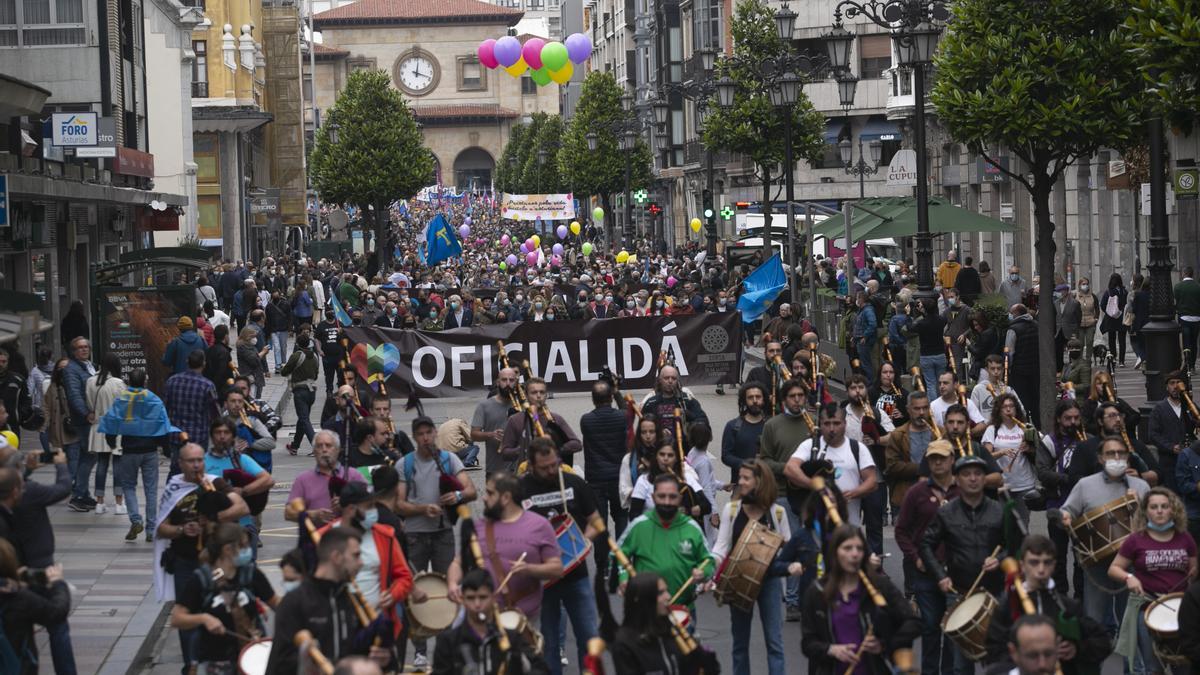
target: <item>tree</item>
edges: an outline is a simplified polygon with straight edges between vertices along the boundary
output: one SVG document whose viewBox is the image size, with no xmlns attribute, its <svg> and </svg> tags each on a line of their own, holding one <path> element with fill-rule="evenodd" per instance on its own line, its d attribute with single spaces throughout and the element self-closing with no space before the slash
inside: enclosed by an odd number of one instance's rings
<svg viewBox="0 0 1200 675">
<path fill-rule="evenodd" d="M 422 135 L 409 107 L 399 92 L 391 87 L 389 75 L 382 70 L 353 72 L 323 125 L 319 128 L 311 158 L 310 171 L 314 185 L 326 202 L 357 205 L 374 225 L 376 262 L 378 270 L 387 270 L 390 251 L 387 240 L 389 206 L 396 200 L 411 198 L 427 184 L 434 169 L 433 156 L 423 144 Z M 330 137 L 335 124 L 337 129 L 337 142 Z"/>
<path fill-rule="evenodd" d="M 558 167 L 557 154 L 561 146 L 563 130 L 563 124 L 560 116 L 537 113 L 541 118 L 535 128 L 531 130 L 534 137 L 528 145 L 528 154 L 523 175 L 523 182 L 528 193 L 556 193 L 563 192 L 563 181 Z M 539 164 L 539 153 L 544 153 L 545 160 Z"/>
<path fill-rule="evenodd" d="M 528 125 L 522 123 L 513 126 L 496 168 L 496 188 L 502 192 L 515 193 L 520 193 L 518 186 L 519 172 L 512 169 L 513 164 L 521 165 L 520 149 L 528 132 Z"/>
<path fill-rule="evenodd" d="M 738 86 L 733 106 L 725 110 L 714 100 L 709 101 L 709 113 L 703 133 L 704 144 L 710 148 L 740 153 L 750 158 L 760 168 L 763 188 L 764 238 L 764 260 L 772 256 L 770 223 L 772 171 L 786 162 L 785 127 L 788 119 L 771 103 L 769 86 L 760 69 L 763 60 L 787 55 L 789 47 L 778 35 L 772 10 L 761 0 L 739 0 L 731 27 L 734 42 L 733 57 L 718 62 L 718 76 L 732 78 Z M 793 159 L 814 163 L 822 154 L 826 120 L 812 105 L 806 94 L 801 91 L 791 111 Z M 807 78 L 811 73 L 795 72 L 798 77 Z"/>
<path fill-rule="evenodd" d="M 606 214 L 604 225 L 607 239 L 611 246 L 616 246 L 613 228 L 611 194 L 624 190 L 626 157 L 618 147 L 617 135 L 610 129 L 629 118 L 620 105 L 621 90 L 611 73 L 592 71 L 586 77 L 575 113 L 565 134 L 558 155 L 558 169 L 566 184 L 579 194 L 599 196 Z M 653 178 L 651 170 L 652 156 L 649 148 L 640 135 L 629 159 L 631 168 L 630 186 L 648 186 Z M 589 151 L 586 134 L 590 132 L 598 133 L 597 151 Z"/>
<path fill-rule="evenodd" d="M 1132 43 L 1132 53 L 1141 66 L 1155 103 L 1172 124 L 1190 132 L 1200 109 L 1200 55 L 1200 0 L 1129 0 L 1131 15 L 1126 19 L 1125 28 Z"/>
<path fill-rule="evenodd" d="M 1044 426 L 1052 423 L 1056 374 L 1047 365 L 1055 361 L 1054 338 L 1056 314 L 1048 287 L 1055 283 L 1055 244 L 1049 202 L 1053 187 L 1073 161 L 1091 156 L 1102 146 L 1121 147 L 1140 133 L 1143 85 L 1135 63 L 1128 55 L 1129 44 L 1118 29 L 1128 16 L 1127 0 L 960 0 L 954 4 L 954 19 L 942 40 L 936 62 L 938 79 L 931 98 L 941 120 L 953 136 L 1027 189 L 1033 202 L 1036 231 L 1037 264 L 1042 286 L 1038 306 L 1041 418 Z M 1022 168 L 1004 169 L 990 153 L 998 145 L 1022 160 Z"/>
</svg>

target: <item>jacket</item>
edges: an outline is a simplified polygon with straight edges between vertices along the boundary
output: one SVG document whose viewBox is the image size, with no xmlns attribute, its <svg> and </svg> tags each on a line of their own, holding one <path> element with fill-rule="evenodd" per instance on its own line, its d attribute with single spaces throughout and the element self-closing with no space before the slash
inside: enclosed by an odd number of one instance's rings
<svg viewBox="0 0 1200 675">
<path fill-rule="evenodd" d="M 888 435 L 888 440 L 884 446 L 884 455 L 885 461 L 884 474 L 891 491 L 891 503 L 898 507 L 904 503 L 906 493 L 910 488 L 920 477 L 919 464 L 912 461 L 909 435 L 911 428 L 911 421 L 896 428 Z"/>
<path fill-rule="evenodd" d="M 33 411 L 33 402 L 26 379 L 13 369 L 11 363 L 9 368 L 0 379 L 0 398 L 3 402 L 10 418 L 9 423 L 14 428 L 23 424 L 29 419 Z"/>
<path fill-rule="evenodd" d="M 22 562 L 29 567 L 41 568 L 54 564 L 55 542 L 54 531 L 46 508 L 67 498 L 71 491 L 72 480 L 67 463 L 55 464 L 56 479 L 53 485 L 45 485 L 33 480 L 26 481 L 21 501 L 13 511 L 14 537 L 17 541 L 18 550 L 22 551 L 23 558 Z"/>
<path fill-rule="evenodd" d="M 1175 477 L 1180 495 L 1184 502 L 1189 519 L 1200 519 L 1200 444 L 1194 443 L 1189 447 L 1185 448 L 1177 458 L 1175 469 Z"/>
<path fill-rule="evenodd" d="M 633 520 L 622 535 L 619 546 L 637 571 L 653 571 L 662 576 L 672 594 L 676 593 L 691 576 L 693 570 L 712 557 L 709 551 L 704 533 L 699 524 L 689 515 L 680 510 L 668 526 L 664 526 L 656 511 L 651 511 Z M 694 592 L 689 588 L 678 598 L 680 603 L 690 605 L 694 600 Z M 627 581 L 628 573 L 622 567 L 619 571 L 621 581 Z M 710 575 L 714 568 L 710 566 L 706 569 Z"/>
<path fill-rule="evenodd" d="M 280 300 L 281 301 L 268 303 L 266 310 L 266 324 L 267 332 L 272 334 L 279 332 L 287 333 L 290 329 L 291 325 L 291 309 L 285 298 Z"/>
<path fill-rule="evenodd" d="M 372 536 L 380 563 L 379 571 L 380 593 L 389 593 L 395 602 L 388 611 L 393 623 L 393 634 L 396 638 L 400 635 L 403 623 L 397 608 L 403 606 L 413 587 L 413 575 L 407 560 L 402 551 L 397 538 L 398 534 L 393 527 L 377 522 L 372 528 Z M 318 533 L 322 535 L 332 527 L 341 525 L 341 517 L 319 528 Z"/>
<path fill-rule="evenodd" d="M 524 459 L 531 437 L 532 427 L 529 427 L 528 415 L 524 412 L 510 415 L 506 423 L 500 447 L 500 454 L 504 459 L 520 461 Z M 582 444 L 573 430 L 562 415 L 553 415 L 554 422 L 562 431 L 567 440 L 558 448 L 565 462 L 569 464 L 574 454 L 582 448 Z M 544 431 L 550 433 L 546 427 L 549 420 L 543 416 L 539 418 Z"/>
<path fill-rule="evenodd" d="M 1056 337 L 1060 335 L 1065 339 L 1069 339 L 1079 334 L 1082 318 L 1082 307 L 1076 298 L 1072 295 L 1068 295 L 1059 302 L 1055 303 L 1055 308 L 1058 313 L 1056 324 Z"/>
<path fill-rule="evenodd" d="M 438 634 L 433 656 L 433 675 L 488 675 L 499 672 L 501 663 L 505 662 L 494 629 L 481 639 L 465 620 L 460 624 Z M 533 646 L 527 643 L 522 634 L 512 630 L 506 630 L 510 646 L 505 672 L 514 675 L 541 675 L 549 672 L 544 658 L 536 653 Z"/>
<path fill-rule="evenodd" d="M 458 319 L 455 313 L 447 309 L 444 317 L 443 328 L 448 329 L 462 327 L 469 327 L 473 325 L 474 312 L 469 308 L 464 308 L 461 323 Z"/>
<path fill-rule="evenodd" d="M 935 271 L 935 280 L 938 286 L 942 288 L 954 288 L 957 277 L 961 270 L 961 265 L 956 261 L 947 260 L 940 264 Z"/>
<path fill-rule="evenodd" d="M 295 349 L 287 361 L 280 370 L 279 374 L 289 377 L 289 388 L 293 389 L 300 388 L 309 388 L 315 390 L 319 372 L 319 358 L 313 350 L 309 349 Z"/>
<path fill-rule="evenodd" d="M 355 654 L 366 656 L 366 650 L 354 651 L 354 638 L 361 626 L 356 615 L 346 584 L 312 577 L 305 577 L 298 588 L 286 594 L 276 610 L 274 635 L 293 636 L 301 629 L 310 630 L 325 656 L 335 663 L 344 656 Z M 270 675 L 291 675 L 297 672 L 298 648 L 289 638 L 273 641 L 266 672 Z"/>
<path fill-rule="evenodd" d="M 897 649 L 910 648 L 921 631 L 920 620 L 903 594 L 885 575 L 871 579 L 886 601 L 886 607 L 877 608 L 865 590 L 860 587 L 859 609 L 860 625 L 865 635 L 869 620 L 875 636 L 883 643 L 883 655 L 864 654 L 867 672 L 873 675 L 886 675 L 893 672 L 885 659 Z M 829 647 L 836 643 L 832 626 L 832 611 L 823 594 L 822 581 L 816 581 L 806 589 L 802 603 L 802 651 L 809 661 L 809 675 L 835 675 L 844 672 L 846 666 L 828 654 Z"/>
<path fill-rule="evenodd" d="M 1177 314 L 1181 316 L 1200 316 L 1200 282 L 1190 278 L 1181 281 L 1175 285 L 1173 290 L 1174 294 Z"/>
<path fill-rule="evenodd" d="M 176 374 L 188 370 L 188 357 L 194 351 L 204 351 L 208 347 L 203 338 L 194 330 L 184 330 L 168 344 L 162 359 L 162 364 L 171 368 L 171 374 Z"/>
<path fill-rule="evenodd" d="M 1103 662 L 1113 650 L 1112 642 L 1103 626 L 1090 617 L 1085 616 L 1078 600 L 1065 596 L 1056 590 L 1040 589 L 1031 594 L 1031 598 L 1040 613 L 1056 622 L 1059 635 L 1075 643 L 1076 653 L 1074 660 L 1060 661 L 1063 675 L 1099 675 Z M 1014 614 L 1019 616 L 1024 613 L 1011 586 L 998 597 L 998 604 L 992 615 L 986 634 L 986 651 L 985 662 L 998 664 L 1005 663 L 1012 667 L 1008 651 L 1008 641 L 1010 629 L 1015 622 Z M 1074 623 L 1078 626 L 1071 626 L 1067 633 L 1078 631 L 1078 639 L 1072 639 L 1064 634 L 1064 624 Z"/>
<path fill-rule="evenodd" d="M 789 484 L 783 473 L 787 462 L 802 442 L 812 437 L 802 417 L 779 414 L 766 421 L 759 441 L 758 458 L 762 460 L 770 467 L 781 490 Z"/>
<path fill-rule="evenodd" d="M 3 613 L 3 632 L 20 660 L 19 675 L 35 675 L 38 671 L 38 650 L 34 634 L 34 624 L 48 626 L 60 623 L 66 619 L 70 609 L 70 594 L 66 582 L 61 580 L 51 584 L 45 592 L 38 592 L 21 586 L 12 580 L 4 580 L 0 586 L 0 609 Z"/>
<path fill-rule="evenodd" d="M 1185 409 L 1181 415 L 1177 416 L 1171 407 L 1168 399 L 1164 399 L 1155 404 L 1150 413 L 1148 424 L 1148 442 L 1159 450 L 1160 464 L 1173 466 L 1175 461 L 1172 449 L 1176 445 L 1186 446 L 1188 435 L 1193 425 L 1189 414 Z M 1186 408 L 1186 403 L 1182 403 Z"/>
<path fill-rule="evenodd" d="M 232 360 L 230 348 L 225 344 L 215 343 L 206 350 L 206 360 L 203 375 L 211 381 L 218 390 L 223 390 L 227 385 L 229 379 L 233 377 L 231 368 Z"/>
<path fill-rule="evenodd" d="M 941 504 L 940 499 L 952 499 L 958 496 L 958 486 L 952 481 L 943 497 L 932 479 L 923 479 L 912 486 L 906 493 L 895 524 L 894 535 L 897 544 L 903 554 L 905 561 L 915 562 L 920 556 L 920 543 L 929 525 L 936 516 Z"/>
<path fill-rule="evenodd" d="M 47 391 L 44 399 L 46 420 L 45 428 L 51 448 L 63 448 L 67 445 L 78 442 L 79 438 L 79 429 L 69 422 L 69 408 L 64 387 L 57 386 L 52 383 Z"/>
<path fill-rule="evenodd" d="M 1015 381 L 1016 376 L 1035 376 L 1038 372 L 1039 355 L 1038 350 L 1038 327 L 1031 314 L 1025 314 L 1014 319 L 1009 325 L 1009 332 L 1013 338 L 1012 352 L 1010 358 L 1010 375 L 1009 382 Z"/>
<path fill-rule="evenodd" d="M 974 509 L 959 497 L 944 504 L 926 530 L 920 544 L 920 555 L 926 571 L 938 582 L 949 575 L 956 589 L 963 593 L 970 588 L 984 561 L 1003 540 L 1003 509 L 998 501 L 985 497 Z M 983 576 L 982 586 L 994 594 L 999 591 L 1003 578 L 1001 571 L 997 569 Z M 939 560 L 936 551 L 944 544 L 946 564 Z"/>
<path fill-rule="evenodd" d="M 86 403 L 86 382 L 94 372 L 90 365 L 71 358 L 64 373 L 64 383 L 66 388 L 70 423 L 77 427 L 85 427 L 90 424 L 86 417 L 91 412 Z"/>
<path fill-rule="evenodd" d="M 971 303 L 982 293 L 982 285 L 979 272 L 973 267 L 963 267 L 959 272 L 955 281 L 955 287 L 966 302 Z"/>
<path fill-rule="evenodd" d="M 618 480 L 622 458 L 625 454 L 627 425 L 626 414 L 610 406 L 606 408 L 597 408 L 584 414 L 580 420 L 580 425 L 587 481 L 592 482 L 613 482 Z"/>
<path fill-rule="evenodd" d="M 683 672 L 681 665 L 683 659 L 674 640 L 667 637 L 652 635 L 643 636 L 631 627 L 622 626 L 617 632 L 611 648 L 614 672 L 623 675 L 643 675 L 652 673 L 658 675 Z"/>
</svg>

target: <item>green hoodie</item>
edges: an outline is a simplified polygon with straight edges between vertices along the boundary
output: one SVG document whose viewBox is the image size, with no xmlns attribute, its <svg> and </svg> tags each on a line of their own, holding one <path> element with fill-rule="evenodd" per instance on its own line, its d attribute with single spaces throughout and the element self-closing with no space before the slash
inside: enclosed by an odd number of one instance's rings
<svg viewBox="0 0 1200 675">
<path fill-rule="evenodd" d="M 682 511 L 678 512 L 668 527 L 664 527 L 656 511 L 648 510 L 632 522 L 622 535 L 619 546 L 637 571 L 652 571 L 663 577 L 672 595 L 688 580 L 693 570 L 706 561 L 710 562 L 704 569 L 707 576 L 713 573 L 712 560 L 702 528 L 693 518 Z M 682 603 L 690 606 L 694 601 L 693 588 L 689 588 L 678 600 Z M 620 569 L 620 578 L 623 583 L 628 580 L 627 570 Z"/>
</svg>

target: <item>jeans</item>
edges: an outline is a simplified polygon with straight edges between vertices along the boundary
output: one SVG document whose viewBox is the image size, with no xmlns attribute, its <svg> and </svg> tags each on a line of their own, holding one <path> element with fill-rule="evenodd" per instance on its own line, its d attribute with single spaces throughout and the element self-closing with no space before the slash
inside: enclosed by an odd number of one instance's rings
<svg viewBox="0 0 1200 675">
<path fill-rule="evenodd" d="M 875 374 L 872 362 L 872 352 L 874 345 L 874 340 L 866 342 L 862 342 L 857 345 L 857 355 L 861 364 L 862 373 L 866 378 L 869 386 L 875 381 Z"/>
<path fill-rule="evenodd" d="M 431 569 L 444 574 L 453 560 L 456 552 L 455 531 L 452 527 L 436 532 L 415 533 L 411 532 L 404 534 L 408 545 L 407 556 L 413 575 Z M 421 638 L 413 638 L 414 652 L 422 655 L 426 654 L 427 639 Z M 528 617 L 532 622 L 536 617 Z"/>
<path fill-rule="evenodd" d="M 1128 591 L 1123 591 L 1114 595 L 1106 592 L 1094 583 L 1092 574 L 1103 576 L 1106 572 L 1101 567 L 1084 573 L 1083 611 L 1085 615 L 1101 624 L 1112 638 L 1116 636 L 1123 616 L 1128 595 Z"/>
<path fill-rule="evenodd" d="M 89 497 L 88 482 L 92 469 L 96 462 L 96 455 L 89 452 L 85 446 L 85 442 L 81 441 L 65 445 L 68 461 L 68 467 L 73 479 L 72 499 L 77 500 Z M 86 439 L 86 432 L 80 435 Z"/>
<path fill-rule="evenodd" d="M 947 659 L 946 652 L 951 652 L 953 661 L 952 674 L 957 675 L 973 675 L 976 671 L 976 664 L 968 658 L 966 654 L 953 643 L 950 639 L 943 636 L 944 641 L 941 646 L 943 662 Z M 953 593 L 948 595 L 943 595 L 945 607 L 952 607 L 961 600 L 962 596 Z M 925 639 L 922 639 L 922 650 L 924 650 Z"/>
<path fill-rule="evenodd" d="M 1145 348 L 1145 338 L 1143 333 L 1139 331 L 1140 332 L 1130 332 L 1130 341 L 1134 352 L 1137 358 L 1144 360 L 1146 355 Z"/>
<path fill-rule="evenodd" d="M 784 603 L 790 607 L 799 607 L 801 602 L 801 580 L 799 577 L 788 576 L 785 583 Z M 794 513 L 785 495 L 777 498 L 776 504 L 782 507 L 787 516 L 790 530 L 793 534 L 799 532 L 802 527 L 799 517 Z"/>
<path fill-rule="evenodd" d="M 50 453 L 52 449 L 49 442 L 48 432 L 42 430 L 39 434 L 39 440 L 42 448 L 45 453 Z"/>
<path fill-rule="evenodd" d="M 560 581 L 544 589 L 540 615 L 541 630 L 545 640 L 544 655 L 551 675 L 562 675 L 562 665 L 559 656 L 561 636 L 565 634 L 564 626 L 560 625 L 565 614 L 569 615 L 578 653 L 578 664 L 582 664 L 587 652 L 587 644 L 590 639 L 597 636 L 597 613 L 594 596 L 589 577 L 584 575 L 574 581 Z"/>
<path fill-rule="evenodd" d="M 597 505 L 597 512 L 601 519 L 607 525 L 610 514 L 613 522 L 613 538 L 620 538 L 629 523 L 628 513 L 622 508 L 619 493 L 619 484 L 617 480 L 611 481 L 599 481 L 590 483 Z M 607 546 L 593 546 L 597 571 L 605 569 L 609 562 L 610 553 Z"/>
<path fill-rule="evenodd" d="M 307 387 L 299 387 L 292 390 L 294 407 L 296 411 L 297 419 L 292 445 L 295 449 L 299 449 L 302 438 L 307 438 L 311 446 L 315 435 L 315 431 L 311 419 L 311 410 L 315 402 L 315 391 Z"/>
<path fill-rule="evenodd" d="M 158 458 L 156 452 L 150 452 L 124 454 L 116 458 L 114 470 L 116 480 L 124 496 L 130 522 L 134 524 L 143 523 L 148 531 L 156 521 L 158 478 Z M 144 494 L 146 501 L 146 517 L 144 522 L 140 513 L 136 486 L 139 471 L 141 474 Z"/>
<path fill-rule="evenodd" d="M 456 454 L 465 466 L 478 466 L 478 461 L 479 449 L 478 445 L 473 443 Z"/>
<path fill-rule="evenodd" d="M 767 578 L 764 582 L 756 602 L 760 617 L 767 654 L 768 675 L 782 675 L 786 674 L 782 629 L 783 618 L 781 602 L 782 580 L 775 578 Z M 732 657 L 734 675 L 751 675 L 751 670 L 749 648 L 753 615 L 753 610 L 746 612 L 731 605 L 729 609 L 733 641 Z"/>
<path fill-rule="evenodd" d="M 1092 326 L 1079 328 L 1079 336 L 1084 352 L 1084 357 L 1090 361 L 1092 358 L 1093 351 L 1092 350 L 1097 327 L 1094 323 Z"/>
<path fill-rule="evenodd" d="M 883 555 L 883 531 L 886 488 L 879 486 L 871 493 L 861 498 L 862 521 L 866 534 L 870 551 L 880 555 Z"/>
<path fill-rule="evenodd" d="M 56 675 L 75 675 L 77 671 L 71 642 L 68 619 L 66 617 L 60 622 L 46 626 L 49 639 L 49 646 Z"/>
<path fill-rule="evenodd" d="M 955 646 L 942 634 L 941 623 L 947 608 L 947 596 L 938 587 L 935 581 L 929 576 L 918 571 L 914 564 L 906 560 L 904 564 L 906 584 L 912 589 L 921 619 L 921 671 L 923 675 L 949 675 L 953 668 Z"/>
<path fill-rule="evenodd" d="M 194 572 L 199 566 L 198 561 L 176 557 L 173 566 L 172 574 L 175 597 L 180 599 L 187 585 L 194 576 Z M 196 652 L 199 628 L 178 631 L 184 665 L 180 671 L 186 675 L 190 665 L 196 662 Z"/>
<path fill-rule="evenodd" d="M 1189 370 L 1194 370 L 1196 359 L 1197 339 L 1200 334 L 1200 322 L 1181 320 L 1179 321 L 1182 331 L 1182 346 L 1184 350 L 1188 350 L 1187 357 L 1188 366 Z"/>
<path fill-rule="evenodd" d="M 95 497 L 99 500 L 105 496 L 109 469 L 112 458 L 112 453 L 94 453 L 95 465 L 94 488 Z M 120 494 L 116 487 L 115 467 L 114 470 L 114 493 Z"/>
<path fill-rule="evenodd" d="M 270 334 L 270 340 L 271 350 L 273 353 L 276 372 L 281 369 L 286 360 L 286 354 L 288 333 L 284 331 L 277 331 Z"/>
<path fill-rule="evenodd" d="M 919 360 L 926 391 L 931 392 L 931 396 L 935 396 L 937 391 L 937 380 L 939 376 L 947 370 L 945 355 L 939 354 L 937 355 L 922 355 Z"/>
<path fill-rule="evenodd" d="M 1142 675 L 1150 673 L 1164 673 L 1168 672 L 1158 658 L 1153 649 L 1154 642 L 1144 621 L 1144 612 L 1138 611 L 1136 617 L 1137 641 L 1137 654 L 1132 671 L 1135 675 Z"/>
</svg>

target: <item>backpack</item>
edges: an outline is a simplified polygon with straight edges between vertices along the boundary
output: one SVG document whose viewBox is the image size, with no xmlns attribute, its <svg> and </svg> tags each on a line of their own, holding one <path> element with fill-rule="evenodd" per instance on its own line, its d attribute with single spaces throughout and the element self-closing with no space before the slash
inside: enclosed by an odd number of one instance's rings
<svg viewBox="0 0 1200 675">
<path fill-rule="evenodd" d="M 1122 313 L 1119 307 L 1119 297 L 1114 293 L 1108 296 L 1105 312 L 1109 317 L 1116 319 L 1121 318 Z"/>
</svg>

